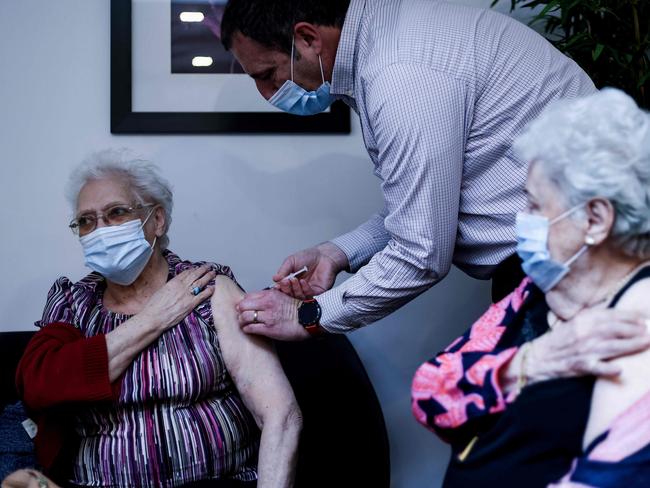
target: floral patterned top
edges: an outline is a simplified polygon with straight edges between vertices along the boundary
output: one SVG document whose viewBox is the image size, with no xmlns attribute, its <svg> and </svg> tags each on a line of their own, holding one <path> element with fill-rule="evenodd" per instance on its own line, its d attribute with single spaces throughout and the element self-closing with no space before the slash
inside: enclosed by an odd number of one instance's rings
<svg viewBox="0 0 650 488">
<path fill-rule="evenodd" d="M 594 378 L 549 380 L 524 388 L 520 394 L 505 395 L 499 383 L 499 372 L 512 358 L 523 343 L 532 340 L 548 330 L 545 316 L 548 307 L 540 290 L 527 278 L 510 295 L 490 307 L 468 331 L 417 370 L 412 383 L 412 411 L 418 421 L 455 447 L 451 465 L 461 472 L 463 462 L 470 466 L 474 443 L 481 438 L 490 438 L 492 442 L 504 444 L 515 438 L 503 434 L 524 417 L 531 423 L 538 422 L 542 429 L 528 432 L 519 448 L 521 452 L 529 448 L 525 445 L 550 436 L 545 448 L 553 450 L 553 434 L 558 438 L 574 437 L 581 441 L 588 414 Z M 573 444 L 573 453 L 563 445 L 567 468 L 553 479 L 546 482 L 529 475 L 527 487 L 548 486 L 554 488 L 611 488 L 624 486 L 638 488 L 650 486 L 650 391 L 614 420 L 607 431 L 594 440 L 588 448 L 582 451 L 581 442 Z M 513 408 L 530 401 L 530 397 L 535 398 L 536 419 L 521 416 L 504 428 L 503 415 Z M 502 455 L 491 458 L 486 449 L 476 457 L 479 462 L 493 462 L 492 472 L 501 471 L 501 480 L 508 478 L 509 471 Z M 650 265 L 639 271 L 618 294 L 609 306 L 613 307 L 630 285 L 642 279 L 650 278 Z M 557 389 L 561 383 L 569 386 L 549 404 L 549 396 L 539 395 L 539 390 Z M 536 329 L 525 331 L 525 324 L 534 309 L 538 319 Z M 558 407 L 555 413 L 544 419 L 545 410 Z M 570 409 L 576 409 L 577 414 L 568 422 Z M 519 486 L 503 480 L 498 486 Z M 571 424 L 568 430 L 562 431 L 562 422 Z M 493 481 L 486 478 L 484 486 L 494 486 Z M 586 403 L 581 410 L 574 403 Z M 449 482 L 445 486 L 462 486 Z M 482 486 L 480 481 L 470 486 Z"/>
</svg>

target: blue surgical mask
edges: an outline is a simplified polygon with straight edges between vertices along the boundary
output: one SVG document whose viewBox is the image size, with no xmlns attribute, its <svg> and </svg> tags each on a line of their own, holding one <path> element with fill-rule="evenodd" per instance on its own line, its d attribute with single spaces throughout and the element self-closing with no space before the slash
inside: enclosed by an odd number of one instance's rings
<svg viewBox="0 0 650 488">
<path fill-rule="evenodd" d="M 587 251 L 588 246 L 584 245 L 577 253 L 564 263 L 553 260 L 548 249 L 548 238 L 550 226 L 562 220 L 572 214 L 584 205 L 578 205 L 550 221 L 545 217 L 522 212 L 517 214 L 516 228 L 517 242 L 517 253 L 523 261 L 522 268 L 540 290 L 546 293 L 555 287 L 569 272 L 572 264 Z"/>
<path fill-rule="evenodd" d="M 151 246 L 144 236 L 143 228 L 152 211 L 144 222 L 139 219 L 133 220 L 120 225 L 103 227 L 98 228 L 91 233 L 79 239 L 84 252 L 86 266 L 102 275 L 109 281 L 125 286 L 132 284 L 141 273 L 151 257 L 156 240 Z"/>
<path fill-rule="evenodd" d="M 287 80 L 277 92 L 269 99 L 269 103 L 282 111 L 295 115 L 306 116 L 315 115 L 328 109 L 335 99 L 330 92 L 331 87 L 329 82 L 325 81 L 321 57 L 319 56 L 319 60 L 323 84 L 315 91 L 308 91 L 294 83 L 294 40 L 292 40 L 291 61 L 291 80 Z"/>
</svg>

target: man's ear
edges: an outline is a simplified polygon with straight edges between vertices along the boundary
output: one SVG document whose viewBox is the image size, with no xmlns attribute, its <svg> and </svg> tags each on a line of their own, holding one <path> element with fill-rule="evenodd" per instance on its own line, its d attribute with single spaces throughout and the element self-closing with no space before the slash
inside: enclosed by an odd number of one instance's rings
<svg viewBox="0 0 650 488">
<path fill-rule="evenodd" d="M 294 27 L 294 41 L 297 52 L 303 52 L 308 49 L 312 50 L 317 55 L 321 55 L 323 40 L 318 27 L 313 24 L 306 22 L 299 22 Z"/>
<path fill-rule="evenodd" d="M 588 221 L 588 227 L 587 236 L 594 245 L 598 245 L 605 241 L 609 236 L 615 223 L 615 210 L 611 202 L 607 199 L 598 197 L 591 200 L 586 204 L 586 210 Z"/>
</svg>

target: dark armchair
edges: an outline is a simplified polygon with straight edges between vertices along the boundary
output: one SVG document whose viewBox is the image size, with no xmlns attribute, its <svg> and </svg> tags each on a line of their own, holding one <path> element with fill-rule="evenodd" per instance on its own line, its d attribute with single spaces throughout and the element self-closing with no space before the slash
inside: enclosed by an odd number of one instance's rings
<svg viewBox="0 0 650 488">
<path fill-rule="evenodd" d="M 363 487 L 386 488 L 390 486 L 389 446 L 382 412 L 374 390 L 362 364 L 348 339 L 343 336 L 328 336 L 316 340 L 299 343 L 278 343 L 277 347 L 280 358 L 294 390 L 304 418 L 296 483 L 296 488 L 359 488 Z M 14 377 L 18 362 L 33 332 L 7 332 L 0 334 L 0 408 L 17 401 Z"/>
</svg>

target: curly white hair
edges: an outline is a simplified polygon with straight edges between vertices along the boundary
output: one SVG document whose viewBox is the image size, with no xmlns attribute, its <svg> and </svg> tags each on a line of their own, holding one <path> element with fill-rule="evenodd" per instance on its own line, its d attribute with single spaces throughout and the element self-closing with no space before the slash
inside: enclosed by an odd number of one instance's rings
<svg viewBox="0 0 650 488">
<path fill-rule="evenodd" d="M 596 197 L 606 198 L 613 204 L 616 214 L 615 222 L 612 230 L 612 238 L 627 255 L 643 259 L 650 259 L 650 115 L 639 108 L 633 99 L 618 89 L 606 88 L 595 94 L 579 99 L 559 101 L 549 107 L 515 140 L 514 150 L 523 160 L 540 165 L 545 175 L 558 186 L 567 199 L 567 205 L 578 205 Z"/>
<path fill-rule="evenodd" d="M 152 203 L 160 205 L 165 213 L 165 227 L 163 236 L 159 240 L 161 249 L 166 249 L 169 244 L 168 231 L 172 220 L 173 198 L 171 186 L 160 174 L 158 167 L 151 162 L 131 156 L 130 150 L 122 149 L 109 149 L 94 153 L 72 172 L 66 188 L 66 195 L 71 205 L 73 213 L 76 209 L 79 193 L 86 183 L 93 180 L 120 178 L 124 179 L 136 202 L 141 204 Z"/>
</svg>

